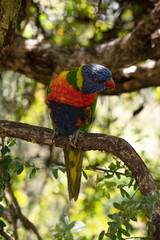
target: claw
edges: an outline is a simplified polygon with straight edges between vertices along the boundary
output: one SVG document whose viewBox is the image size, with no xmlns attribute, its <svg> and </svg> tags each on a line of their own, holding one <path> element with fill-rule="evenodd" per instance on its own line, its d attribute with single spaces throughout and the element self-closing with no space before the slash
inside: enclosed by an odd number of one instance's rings
<svg viewBox="0 0 160 240">
<path fill-rule="evenodd" d="M 59 134 L 58 131 L 54 130 L 51 138 L 52 139 L 52 143 L 54 139 L 58 137 Z"/>
<path fill-rule="evenodd" d="M 78 139 L 80 133 L 83 133 L 83 131 L 79 129 L 78 129 L 73 133 L 72 137 L 72 141 L 75 146 L 76 146 Z"/>
</svg>

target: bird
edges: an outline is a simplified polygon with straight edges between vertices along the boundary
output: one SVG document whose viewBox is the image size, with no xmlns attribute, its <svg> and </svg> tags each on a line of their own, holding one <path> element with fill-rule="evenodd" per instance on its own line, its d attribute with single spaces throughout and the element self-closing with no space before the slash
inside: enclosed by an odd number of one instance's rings
<svg viewBox="0 0 160 240">
<path fill-rule="evenodd" d="M 115 87 L 115 83 L 112 78 L 112 74 L 109 69 L 101 65 L 95 63 L 91 63 L 82 66 L 63 71 L 59 73 L 54 73 L 51 79 L 47 88 L 47 92 L 45 102 L 48 106 L 51 119 L 52 126 L 54 131 L 53 134 L 53 139 L 61 135 L 72 135 L 72 140 L 75 146 L 76 145 L 80 132 L 87 133 L 92 122 L 95 111 L 97 99 L 97 93 L 102 91 L 110 87 L 113 91 Z M 77 200 L 79 195 L 81 180 L 81 176 L 83 156 L 84 152 L 80 150 L 73 149 L 63 149 L 64 153 L 65 165 L 67 175 L 68 183 L 69 200 Z"/>
</svg>

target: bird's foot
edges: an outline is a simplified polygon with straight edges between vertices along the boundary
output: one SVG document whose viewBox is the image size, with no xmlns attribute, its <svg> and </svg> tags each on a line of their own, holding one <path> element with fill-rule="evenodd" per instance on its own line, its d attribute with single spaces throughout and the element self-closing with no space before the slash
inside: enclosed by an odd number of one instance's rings
<svg viewBox="0 0 160 240">
<path fill-rule="evenodd" d="M 74 145 L 75 147 L 77 144 L 78 138 L 80 133 L 83 133 L 83 131 L 79 129 L 78 129 L 73 133 L 72 138 L 72 142 Z"/>
<path fill-rule="evenodd" d="M 52 138 L 52 143 L 53 141 L 53 140 L 59 136 L 59 135 L 58 131 L 54 130 L 52 136 L 51 140 Z"/>
</svg>

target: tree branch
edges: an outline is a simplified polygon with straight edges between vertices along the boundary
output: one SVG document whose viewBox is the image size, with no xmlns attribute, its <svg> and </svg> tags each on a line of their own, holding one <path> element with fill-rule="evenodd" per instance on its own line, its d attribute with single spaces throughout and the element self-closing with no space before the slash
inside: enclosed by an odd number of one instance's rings
<svg viewBox="0 0 160 240">
<path fill-rule="evenodd" d="M 16 36 L 9 56 L 5 62 L 0 65 L 0 70 L 14 70 L 25 74 L 35 80 L 48 85 L 52 72 L 57 72 L 87 63 L 95 62 L 106 66 L 110 68 L 116 79 L 116 73 L 121 73 L 122 69 L 133 65 L 150 58 L 152 59 L 156 59 L 160 58 L 160 41 L 158 41 L 160 35 L 158 31 L 156 31 L 160 26 L 160 4 L 157 4 L 148 17 L 138 25 L 132 32 L 121 38 L 118 38 L 112 41 L 94 46 L 86 48 L 62 47 L 41 43 L 36 40 L 23 38 L 19 36 Z M 147 84 L 152 87 L 152 76 L 147 78 L 151 81 Z M 153 83 L 154 85 L 159 86 L 159 81 Z M 122 85 L 118 78 L 115 81 Z M 120 92 L 126 91 L 123 86 Z M 142 83 L 137 89 L 143 88 Z M 129 90 L 131 92 L 131 86 Z"/>
<path fill-rule="evenodd" d="M 94 150 L 105 151 L 111 153 L 116 156 L 125 163 L 131 172 L 133 177 L 135 178 L 141 192 L 143 196 L 152 195 L 156 195 L 158 192 L 155 182 L 153 178 L 145 164 L 137 153 L 127 141 L 121 138 L 113 136 L 102 134 L 87 133 L 85 134 L 80 134 L 77 144 L 77 149 L 85 151 L 90 150 Z M 71 147 L 72 142 L 70 136 L 61 136 L 57 138 L 52 142 L 52 138 L 53 130 L 48 128 L 40 127 L 22 123 L 7 121 L 0 121 L 0 137 L 12 137 L 43 145 L 55 146 L 67 149 Z M 153 239 L 158 240 L 160 233 L 160 208 L 158 205 L 154 204 L 152 212 L 150 216 L 150 220 L 152 225 Z"/>
<path fill-rule="evenodd" d="M 18 202 L 13 192 L 10 182 L 7 182 L 7 185 L 8 191 L 11 196 L 13 203 L 10 202 L 10 203 L 12 206 L 12 211 L 14 211 L 15 217 L 20 220 L 26 229 L 32 230 L 37 237 L 38 240 L 42 240 L 42 238 L 41 238 L 35 225 L 26 218 L 23 214 L 20 207 Z"/>
<path fill-rule="evenodd" d="M 157 189 L 154 181 L 149 171 L 144 163 L 140 157 L 127 141 L 121 138 L 103 134 L 86 133 L 88 134 L 81 134 L 78 139 L 77 148 L 85 151 L 90 150 L 94 150 L 105 151 L 111 153 L 121 159 L 130 170 L 133 176 L 136 180 L 139 186 L 140 190 L 143 195 L 151 195 L 157 193 Z M 19 138 L 27 141 L 44 145 L 55 146 L 67 149 L 71 147 L 71 142 L 69 136 L 61 136 L 57 138 L 52 142 L 52 138 L 53 130 L 47 128 L 29 125 L 27 124 L 8 121 L 0 121 L 0 136 Z"/>
</svg>

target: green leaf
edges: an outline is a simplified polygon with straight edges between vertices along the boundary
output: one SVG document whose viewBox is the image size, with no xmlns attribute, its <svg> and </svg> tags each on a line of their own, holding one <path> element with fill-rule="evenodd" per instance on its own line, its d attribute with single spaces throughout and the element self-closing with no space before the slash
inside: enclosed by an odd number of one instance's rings
<svg viewBox="0 0 160 240">
<path fill-rule="evenodd" d="M 4 168 L 7 169 L 11 162 L 12 162 L 12 158 L 8 155 L 3 157 L 5 158 L 0 161 L 0 165 Z"/>
<path fill-rule="evenodd" d="M 108 199 L 110 199 L 110 194 L 107 188 L 105 188 L 103 192 L 103 195 Z"/>
<path fill-rule="evenodd" d="M 104 230 L 100 232 L 102 233 L 99 234 L 99 236 L 98 240 L 103 240 L 105 232 Z"/>
<path fill-rule="evenodd" d="M 119 240 L 122 240 L 121 233 L 121 229 L 118 229 L 117 236 Z"/>
<path fill-rule="evenodd" d="M 123 184 L 120 184 L 116 187 L 118 188 L 122 188 L 126 185 Z"/>
<path fill-rule="evenodd" d="M 137 221 L 137 217 L 135 216 L 131 216 L 130 218 L 131 220 L 136 222 Z"/>
<path fill-rule="evenodd" d="M 115 224 L 117 224 L 118 221 L 119 223 L 119 218 L 117 214 L 115 213 L 113 214 L 109 214 L 108 217 L 115 221 L 117 223 L 114 223 Z M 113 223 L 112 221 L 112 225 Z M 109 225 L 109 222 L 108 223 Z"/>
<path fill-rule="evenodd" d="M 30 180 L 31 179 L 35 176 L 36 172 L 36 170 L 37 169 L 33 168 L 29 176 Z"/>
<path fill-rule="evenodd" d="M 75 225 L 75 221 L 71 222 L 68 226 L 67 224 L 65 228 L 64 227 L 64 232 L 66 232 L 72 229 Z"/>
<path fill-rule="evenodd" d="M 15 164 L 17 169 L 21 168 L 20 167 L 20 165 L 19 161 L 16 161 Z"/>
<path fill-rule="evenodd" d="M 4 208 L 0 203 L 0 217 L 2 217 Z"/>
<path fill-rule="evenodd" d="M 30 161 L 26 161 L 25 163 L 26 167 L 35 167 L 35 166 L 34 162 Z"/>
<path fill-rule="evenodd" d="M 125 198 L 125 194 L 123 188 L 120 188 L 120 192 L 123 198 L 124 196 Z"/>
<path fill-rule="evenodd" d="M 117 184 L 115 182 L 105 181 L 105 185 L 109 188 L 115 187 Z"/>
<path fill-rule="evenodd" d="M 108 168 L 113 171 L 118 167 L 113 163 L 111 163 Z"/>
<path fill-rule="evenodd" d="M 9 142 L 9 147 L 11 147 L 15 145 L 16 144 L 16 140 L 15 139 L 11 139 L 10 144 Z"/>
<path fill-rule="evenodd" d="M 121 233 L 124 235 L 129 237 L 130 235 L 130 233 L 124 229 L 121 229 Z"/>
<path fill-rule="evenodd" d="M 83 175 L 86 180 L 88 180 L 88 177 L 85 171 L 83 169 L 82 171 Z"/>
<path fill-rule="evenodd" d="M 24 168 L 24 166 L 22 165 L 20 165 L 18 170 L 17 171 L 17 175 L 19 175 L 23 172 Z"/>
<path fill-rule="evenodd" d="M 121 175 L 120 174 L 116 174 L 116 177 L 119 179 L 121 179 Z"/>
<path fill-rule="evenodd" d="M 125 194 L 128 199 L 130 199 L 130 194 L 129 196 L 128 192 L 123 189 Z"/>
<path fill-rule="evenodd" d="M 114 173 L 109 174 L 111 173 L 106 173 L 105 176 L 105 178 L 109 179 L 113 177 Z"/>
<path fill-rule="evenodd" d="M 130 188 L 132 186 L 134 179 L 132 177 L 131 179 L 128 186 Z"/>
<path fill-rule="evenodd" d="M 127 169 L 125 171 L 125 175 L 126 177 L 130 177 L 131 175 L 130 171 Z"/>
<path fill-rule="evenodd" d="M 125 209 L 118 203 L 114 202 L 113 205 L 116 209 L 123 211 Z"/>
<path fill-rule="evenodd" d="M 122 196 L 122 197 L 126 197 L 125 196 L 130 199 L 130 196 L 127 191 L 122 188 L 120 188 L 120 192 Z"/>
<path fill-rule="evenodd" d="M 1 219 L 0 222 L 0 227 L 5 227 L 6 225 Z"/>
<path fill-rule="evenodd" d="M 109 214 L 108 217 L 113 220 L 114 220 L 114 215 L 113 214 Z M 109 225 L 109 222 L 108 223 Z"/>
<path fill-rule="evenodd" d="M 134 188 L 133 186 L 134 190 L 137 190 L 138 186 L 136 182 L 135 181 Z"/>
<path fill-rule="evenodd" d="M 65 173 L 65 168 L 60 167 L 58 168 L 61 172 Z"/>
<path fill-rule="evenodd" d="M 96 191 L 99 191 L 103 189 L 105 185 L 104 183 L 102 184 L 101 184 L 96 187 Z"/>
<path fill-rule="evenodd" d="M 58 169 L 53 168 L 52 171 L 53 175 L 55 178 L 56 180 L 58 177 Z"/>
<path fill-rule="evenodd" d="M 138 202 L 135 207 L 135 209 L 137 209 L 141 206 L 141 202 Z"/>
<path fill-rule="evenodd" d="M 132 232 L 133 228 L 132 226 L 127 220 L 124 224 L 127 230 L 131 230 Z"/>
<path fill-rule="evenodd" d="M 1 149 L 1 153 L 4 157 L 5 154 L 10 152 L 10 150 L 7 146 L 3 146 L 5 147 Z"/>
</svg>

